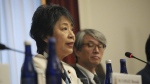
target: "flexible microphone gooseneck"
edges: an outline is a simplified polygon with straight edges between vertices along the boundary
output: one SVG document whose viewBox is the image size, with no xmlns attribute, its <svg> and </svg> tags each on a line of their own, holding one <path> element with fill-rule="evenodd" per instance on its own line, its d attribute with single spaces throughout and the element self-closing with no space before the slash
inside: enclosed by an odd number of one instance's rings
<svg viewBox="0 0 150 84">
<path fill-rule="evenodd" d="M 126 51 L 125 56 L 129 58 L 134 58 L 145 63 L 150 65 L 150 63 L 142 60 L 134 56 L 133 55 L 132 53 L 128 52 L 127 53 Z"/>
<path fill-rule="evenodd" d="M 23 53 L 25 52 L 14 49 L 8 47 L 3 44 L 0 43 L 0 50 L 10 50 L 15 51 L 21 53 L 22 53 L 25 54 Z"/>
</svg>

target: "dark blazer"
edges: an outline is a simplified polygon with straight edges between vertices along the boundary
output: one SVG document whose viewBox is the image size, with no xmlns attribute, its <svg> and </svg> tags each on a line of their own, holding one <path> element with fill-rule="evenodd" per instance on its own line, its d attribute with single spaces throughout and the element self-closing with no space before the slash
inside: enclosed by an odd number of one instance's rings
<svg viewBox="0 0 150 84">
<path fill-rule="evenodd" d="M 80 70 L 75 64 L 73 67 L 75 70 L 78 78 L 80 79 L 83 84 L 91 84 L 90 80 L 86 77 L 84 73 L 80 71 Z M 100 80 L 101 84 L 104 84 L 102 79 L 100 77 L 99 80 Z M 98 77 L 99 77 L 99 76 L 98 75 Z"/>
<path fill-rule="evenodd" d="M 146 68 L 144 68 L 140 71 L 136 74 L 138 75 L 141 75 L 142 79 L 142 84 L 150 84 L 150 65 L 147 64 L 145 67 Z"/>
</svg>

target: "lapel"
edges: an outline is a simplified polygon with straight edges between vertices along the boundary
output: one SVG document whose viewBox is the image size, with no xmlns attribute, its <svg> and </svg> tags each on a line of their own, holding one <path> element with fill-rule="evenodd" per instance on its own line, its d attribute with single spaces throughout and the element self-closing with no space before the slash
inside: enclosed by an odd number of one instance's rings
<svg viewBox="0 0 150 84">
<path fill-rule="evenodd" d="M 66 77 L 67 77 L 69 82 L 72 82 L 73 81 L 71 77 L 71 73 L 70 69 L 67 64 L 61 61 L 63 69 L 64 69 L 64 73 Z"/>
<path fill-rule="evenodd" d="M 75 69 L 77 76 L 82 82 L 84 84 L 90 84 L 90 82 L 87 76 L 81 71 L 79 69 L 75 64 L 73 67 Z"/>
<path fill-rule="evenodd" d="M 86 75 L 80 71 L 78 67 L 76 65 L 72 67 L 75 69 L 77 76 L 77 77 L 82 78 L 86 78 Z"/>
</svg>

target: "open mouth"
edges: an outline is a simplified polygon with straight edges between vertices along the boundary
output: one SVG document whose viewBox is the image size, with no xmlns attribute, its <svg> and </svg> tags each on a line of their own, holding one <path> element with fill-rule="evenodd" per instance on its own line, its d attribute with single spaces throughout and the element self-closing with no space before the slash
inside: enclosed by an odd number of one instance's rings
<svg viewBox="0 0 150 84">
<path fill-rule="evenodd" d="M 71 43 L 66 43 L 69 47 L 73 48 L 74 44 L 74 42 L 69 42 Z"/>
</svg>

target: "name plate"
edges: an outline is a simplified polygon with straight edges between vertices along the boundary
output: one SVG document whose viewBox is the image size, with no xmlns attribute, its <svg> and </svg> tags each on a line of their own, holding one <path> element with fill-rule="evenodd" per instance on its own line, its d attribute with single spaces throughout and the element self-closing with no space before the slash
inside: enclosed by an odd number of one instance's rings
<svg viewBox="0 0 150 84">
<path fill-rule="evenodd" d="M 7 64 L 0 64 L 0 84 L 10 84 L 10 72 L 9 65 Z"/>
<path fill-rule="evenodd" d="M 113 84 L 142 84 L 141 79 L 141 75 L 134 75 L 128 74 L 116 73 L 112 73 L 112 80 Z"/>
</svg>

